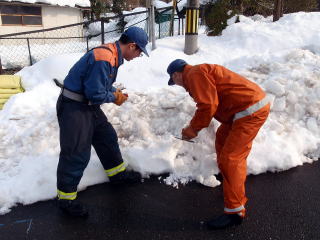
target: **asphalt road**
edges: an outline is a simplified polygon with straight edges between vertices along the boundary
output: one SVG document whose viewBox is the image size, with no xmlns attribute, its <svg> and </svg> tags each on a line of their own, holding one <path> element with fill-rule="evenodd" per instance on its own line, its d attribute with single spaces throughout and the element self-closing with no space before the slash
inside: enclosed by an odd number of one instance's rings
<svg viewBox="0 0 320 240">
<path fill-rule="evenodd" d="M 281 173 L 268 173 L 255 176 L 249 176 L 247 182 L 247 193 L 249 200 L 247 207 L 247 217 L 242 225 L 224 230 L 209 231 L 204 227 L 203 222 L 222 213 L 223 201 L 221 186 L 212 189 L 196 183 L 191 183 L 176 189 L 162 183 L 155 177 L 139 184 L 114 187 L 107 183 L 94 186 L 80 193 L 78 198 L 88 206 L 91 215 L 86 219 L 73 219 L 62 214 L 56 207 L 54 200 L 41 202 L 26 206 L 17 206 L 9 213 L 0 217 L 0 240 L 37 239 L 41 240 L 54 239 L 60 240 L 69 239 L 109 239 L 116 240 L 120 239 L 131 240 L 172 239 L 176 240 L 185 239 L 225 239 L 241 239 L 268 240 L 274 239 L 293 240 L 320 240 L 320 161 L 311 164 L 306 164 Z"/>
</svg>

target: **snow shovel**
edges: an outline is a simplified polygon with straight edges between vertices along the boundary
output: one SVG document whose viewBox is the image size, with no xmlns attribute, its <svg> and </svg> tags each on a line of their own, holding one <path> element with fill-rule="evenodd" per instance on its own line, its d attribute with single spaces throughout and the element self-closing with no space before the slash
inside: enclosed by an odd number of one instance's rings
<svg viewBox="0 0 320 240">
<path fill-rule="evenodd" d="M 175 138 L 180 140 L 185 141 L 192 143 L 196 143 L 192 140 L 188 140 L 180 138 L 182 137 L 174 136 Z"/>
</svg>

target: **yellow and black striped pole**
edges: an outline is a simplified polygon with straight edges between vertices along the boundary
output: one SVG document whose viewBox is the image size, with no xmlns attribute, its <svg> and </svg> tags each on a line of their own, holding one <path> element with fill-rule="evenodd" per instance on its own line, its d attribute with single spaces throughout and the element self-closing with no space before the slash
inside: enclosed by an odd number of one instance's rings
<svg viewBox="0 0 320 240">
<path fill-rule="evenodd" d="M 198 34 L 199 14 L 199 0 L 188 0 L 186 11 L 186 17 L 185 46 L 184 52 L 189 55 L 194 54 L 198 49 Z"/>
<path fill-rule="evenodd" d="M 186 35 L 197 35 L 198 33 L 198 26 L 199 20 L 198 22 L 199 16 L 199 8 L 187 8 L 186 13 L 186 19 L 187 23 L 186 24 Z"/>
</svg>

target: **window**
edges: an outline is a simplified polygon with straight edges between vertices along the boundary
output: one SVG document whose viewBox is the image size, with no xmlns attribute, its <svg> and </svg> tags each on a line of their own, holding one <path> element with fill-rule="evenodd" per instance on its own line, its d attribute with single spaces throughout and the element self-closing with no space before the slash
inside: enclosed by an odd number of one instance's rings
<svg viewBox="0 0 320 240">
<path fill-rule="evenodd" d="M 41 7 L 28 6 L 20 5 L 1 5 L 0 8 L 2 24 L 5 25 L 42 25 L 42 22 Z"/>
</svg>

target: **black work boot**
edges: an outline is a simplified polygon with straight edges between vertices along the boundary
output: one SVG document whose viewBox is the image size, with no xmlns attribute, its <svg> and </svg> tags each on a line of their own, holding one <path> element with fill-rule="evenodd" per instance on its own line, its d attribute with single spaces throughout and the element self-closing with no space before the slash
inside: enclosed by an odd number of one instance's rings
<svg viewBox="0 0 320 240">
<path fill-rule="evenodd" d="M 223 177 L 221 173 L 219 173 L 215 175 L 216 179 L 221 182 L 223 182 Z"/>
<path fill-rule="evenodd" d="M 88 216 L 88 212 L 85 206 L 80 202 L 76 200 L 71 200 L 59 199 L 58 201 L 58 205 L 59 207 L 64 213 L 74 217 L 86 217 Z"/>
<path fill-rule="evenodd" d="M 140 173 L 131 171 L 123 171 L 113 176 L 109 177 L 110 183 L 114 184 L 129 183 L 134 183 L 141 182 L 141 180 L 142 178 Z"/>
<path fill-rule="evenodd" d="M 232 226 L 241 224 L 243 220 L 243 218 L 237 214 L 224 214 L 212 220 L 208 221 L 207 220 L 207 225 L 208 229 L 212 230 L 217 229 L 223 229 Z"/>
</svg>

